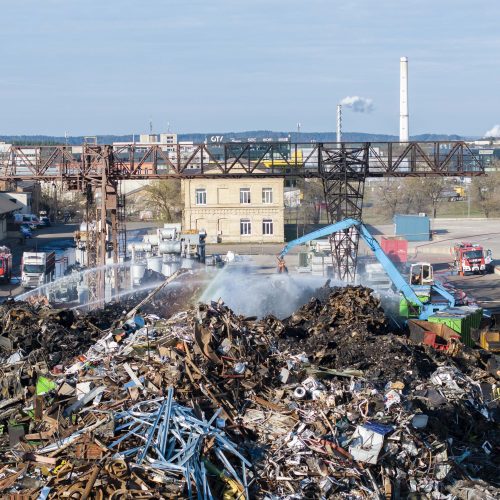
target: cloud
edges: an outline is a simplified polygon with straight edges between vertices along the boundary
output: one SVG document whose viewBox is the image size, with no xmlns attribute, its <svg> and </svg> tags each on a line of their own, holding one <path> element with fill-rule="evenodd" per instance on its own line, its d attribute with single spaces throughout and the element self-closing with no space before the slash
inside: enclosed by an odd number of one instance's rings
<svg viewBox="0 0 500 500">
<path fill-rule="evenodd" d="M 349 96 L 341 100 L 340 104 L 351 109 L 355 112 L 366 113 L 370 113 L 373 109 L 373 103 L 372 99 L 369 99 L 357 96 Z"/>
<path fill-rule="evenodd" d="M 484 135 L 484 137 L 500 137 L 500 125 L 498 124 L 494 126 L 493 127 L 493 128 L 487 131 Z"/>
</svg>

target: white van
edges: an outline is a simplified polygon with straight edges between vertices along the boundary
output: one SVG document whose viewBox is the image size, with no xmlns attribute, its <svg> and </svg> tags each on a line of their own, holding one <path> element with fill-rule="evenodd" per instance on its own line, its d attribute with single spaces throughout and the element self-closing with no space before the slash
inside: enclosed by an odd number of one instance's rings
<svg viewBox="0 0 500 500">
<path fill-rule="evenodd" d="M 32 214 L 14 214 L 14 223 L 19 224 L 27 224 L 31 226 L 36 226 L 40 225 L 40 221 L 38 217 L 36 215 Z"/>
</svg>

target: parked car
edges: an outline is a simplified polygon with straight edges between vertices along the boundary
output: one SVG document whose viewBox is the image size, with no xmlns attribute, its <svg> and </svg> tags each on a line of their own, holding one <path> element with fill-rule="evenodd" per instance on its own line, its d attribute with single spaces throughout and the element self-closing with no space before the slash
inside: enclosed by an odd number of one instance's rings
<svg viewBox="0 0 500 500">
<path fill-rule="evenodd" d="M 48 216 L 42 216 L 40 219 L 40 226 L 43 227 L 50 227 L 51 225 L 51 224 L 50 220 Z"/>
<path fill-rule="evenodd" d="M 31 226 L 36 227 L 40 224 L 40 220 L 39 219 L 36 215 L 32 214 L 14 214 L 14 223 L 19 224 L 27 224 Z"/>
</svg>

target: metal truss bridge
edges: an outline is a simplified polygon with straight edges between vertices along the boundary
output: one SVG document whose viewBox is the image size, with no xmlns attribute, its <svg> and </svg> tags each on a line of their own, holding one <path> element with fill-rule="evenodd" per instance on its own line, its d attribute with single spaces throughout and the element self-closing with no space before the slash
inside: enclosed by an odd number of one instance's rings
<svg viewBox="0 0 500 500">
<path fill-rule="evenodd" d="M 182 144 L 141 146 L 130 144 L 116 146 L 88 144 L 80 146 L 11 146 L 9 150 L 0 154 L 0 180 L 63 180 L 70 188 L 74 183 L 78 186 L 101 178 L 104 170 L 108 177 L 118 180 L 131 179 L 156 179 L 172 177 L 183 178 L 220 176 L 229 177 L 258 176 L 267 177 L 314 177 L 323 179 L 334 174 L 353 174 L 372 177 L 389 176 L 468 176 L 482 173 L 481 163 L 464 142 L 354 143 L 325 143 L 251 142 L 241 143 Z"/>
<path fill-rule="evenodd" d="M 349 217 L 361 219 L 365 179 L 369 177 L 411 177 L 476 176 L 485 173 L 480 160 L 469 148 L 465 142 L 437 142 L 325 143 L 254 142 L 242 143 L 238 142 L 197 144 L 152 144 L 147 146 L 134 144 L 107 145 L 85 144 L 78 146 L 61 145 L 51 146 L 24 146 L 14 145 L 0 155 L 0 180 L 12 182 L 26 180 L 62 182 L 67 190 L 77 190 L 87 193 L 87 220 L 100 221 L 100 228 L 105 228 L 107 219 L 111 220 L 114 261 L 118 261 L 120 252 L 125 252 L 123 198 L 120 194 L 120 181 L 130 179 L 145 180 L 175 178 L 240 178 L 249 177 L 316 178 L 322 180 L 329 222 L 334 222 Z M 337 278 L 354 280 L 357 258 L 358 236 L 356 230 L 350 230 L 331 239 Z M 87 266 L 103 265 L 106 258 L 106 229 L 97 229 L 88 259 Z M 99 203 L 95 203 L 95 192 L 100 192 Z"/>
</svg>

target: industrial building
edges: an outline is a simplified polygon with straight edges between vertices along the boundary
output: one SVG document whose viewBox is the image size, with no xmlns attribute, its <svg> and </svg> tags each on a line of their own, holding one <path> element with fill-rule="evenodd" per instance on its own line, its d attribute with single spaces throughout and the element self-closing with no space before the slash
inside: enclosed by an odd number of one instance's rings
<svg viewBox="0 0 500 500">
<path fill-rule="evenodd" d="M 183 218 L 183 226 L 185 230 L 206 229 L 208 242 L 235 243 L 262 243 L 278 243 L 284 241 L 284 184 L 283 179 L 275 178 L 250 178 L 232 179 L 224 178 L 218 179 L 200 178 L 182 179 L 182 186 L 184 203 Z"/>
<path fill-rule="evenodd" d="M 7 220 L 12 214 L 16 212 L 20 212 L 23 207 L 22 203 L 13 198 L 8 195 L 11 193 L 0 193 L 0 241 L 4 240 L 8 237 L 7 230 Z"/>
</svg>

